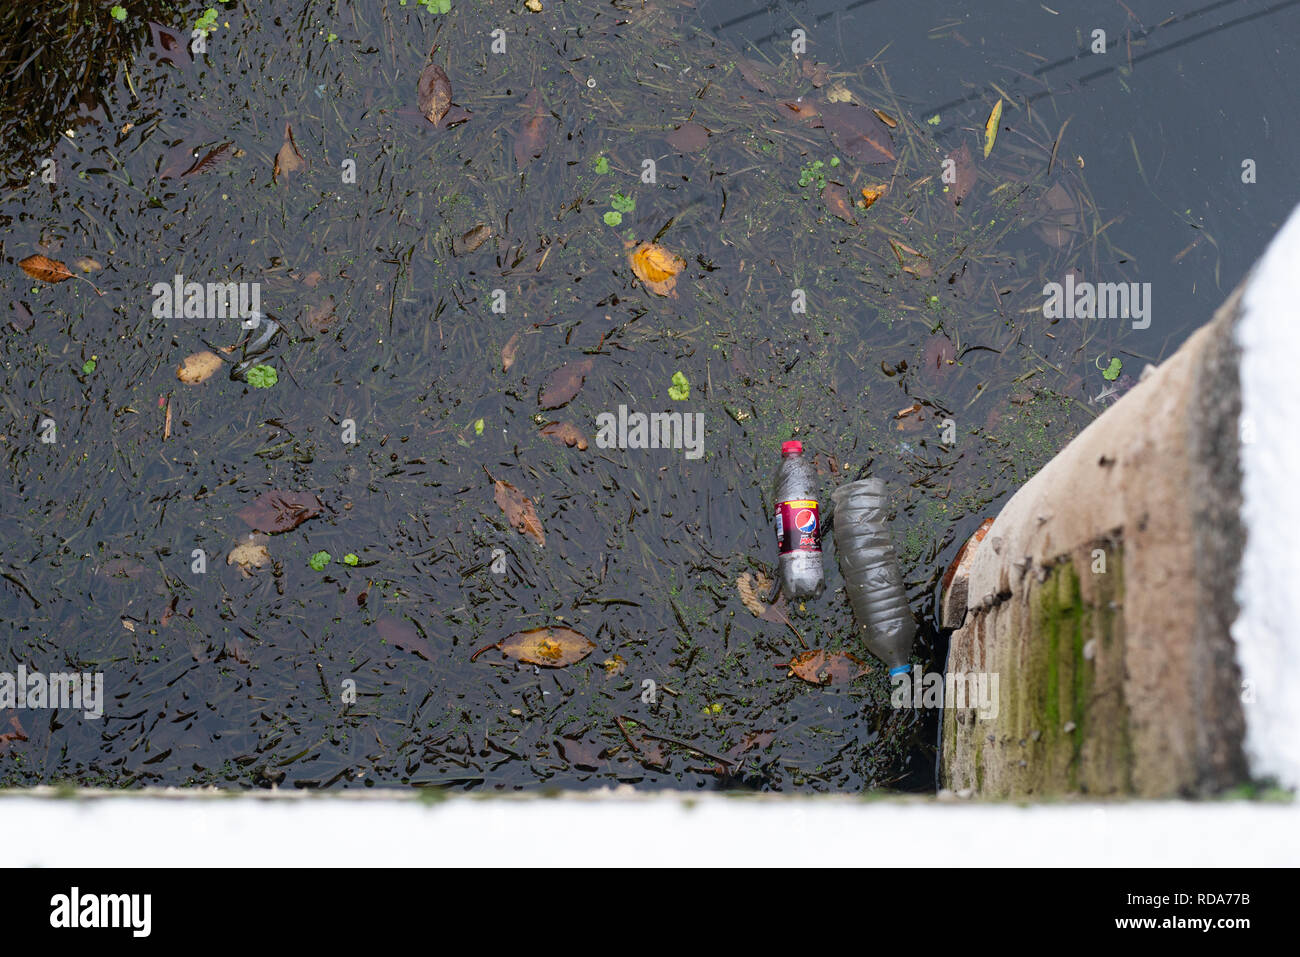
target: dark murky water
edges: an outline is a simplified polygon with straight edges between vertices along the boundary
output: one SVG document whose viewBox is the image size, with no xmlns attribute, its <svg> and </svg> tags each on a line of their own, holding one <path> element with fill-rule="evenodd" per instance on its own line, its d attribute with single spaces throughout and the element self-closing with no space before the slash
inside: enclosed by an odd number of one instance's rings
<svg viewBox="0 0 1300 957">
<path fill-rule="evenodd" d="M 102 672 L 107 702 L 98 721 L 71 710 L 0 709 L 0 783 L 382 785 L 491 789 L 609 785 L 835 790 L 932 786 L 934 719 L 890 707 L 883 667 L 847 686 L 813 688 L 774 666 L 807 647 L 854 651 L 851 618 L 832 559 L 824 598 L 790 610 L 793 628 L 755 618 L 739 598 L 737 578 L 773 570 L 768 480 L 782 439 L 802 438 L 830 488 L 868 470 L 895 488 L 897 544 L 916 613 L 931 622 L 937 580 L 967 534 L 1141 372 L 1173 351 L 1238 282 L 1294 201 L 1290 78 L 1300 17 L 1295 4 L 1217 3 L 1173 13 L 1157 4 L 1091 4 L 1088 17 L 1024 3 L 981 3 L 978 16 L 949 3 L 682 4 L 549 1 L 541 14 L 464 1 L 439 16 L 412 2 L 226 6 L 194 59 L 149 28 L 136 6 L 120 26 L 105 11 L 86 56 L 5 99 L 36 105 L 5 116 L 3 420 L 0 672 Z M 158 316 L 154 284 L 258 282 L 262 310 L 284 327 L 258 362 L 277 370 L 276 385 L 257 389 L 220 371 L 202 384 L 179 383 L 175 367 L 192 352 L 236 346 L 250 336 L 237 317 Z M 1043 288 L 1072 270 L 1080 281 L 1151 283 L 1149 327 L 1118 319 L 1044 319 Z M 702 414 L 701 449 L 599 448 L 595 418 L 619 410 Z M 565 669 L 533 668 L 479 648 L 539 625 L 574 627 L 598 648 Z M 320 514 L 281 534 L 256 535 L 239 513 L 270 490 L 319 496 Z M 871 164 L 867 150 L 834 117 L 840 102 L 884 112 L 892 161 Z M 628 251 L 654 241 L 686 262 L 668 296 L 635 277 Z M 417 84 L 433 47 L 452 87 L 449 116 L 436 128 L 417 109 Z M 546 544 L 515 532 L 494 500 L 496 478 L 533 500 Z M 539 409 L 538 391 L 556 368 L 591 362 L 577 397 L 553 412 Z M 44 284 L 17 266 L 36 253 L 64 263 L 81 278 Z M 585 452 L 540 434 L 548 421 L 574 424 L 591 441 Z M 304 167 L 272 176 L 288 123 Z M 944 638 L 924 627 L 915 660 L 939 667 Z M 264 545 L 264 565 L 247 573 L 227 558 L 240 545 Z M 1000 97 L 1005 105 L 992 153 L 983 157 L 984 122 Z M 889 189 L 870 209 L 835 204 L 880 183 Z M 64 74 L 86 61 L 105 79 L 78 90 Z M 944 184 L 944 161 L 965 146 L 960 187 Z M 690 381 L 688 400 L 669 398 L 675 372 Z M 1107 31 L 1108 53 L 1088 53 L 1094 28 Z M 1242 160 L 1256 160 L 1258 183 L 1242 184 Z M 202 11 L 153 17 L 187 27 Z M 807 52 L 791 54 L 793 29 L 807 31 Z"/>
</svg>

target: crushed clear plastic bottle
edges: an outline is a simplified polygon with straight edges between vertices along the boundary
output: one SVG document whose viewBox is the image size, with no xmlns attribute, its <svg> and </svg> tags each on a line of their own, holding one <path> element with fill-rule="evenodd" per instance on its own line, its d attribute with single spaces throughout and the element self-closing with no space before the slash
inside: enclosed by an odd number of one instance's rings
<svg viewBox="0 0 1300 957">
<path fill-rule="evenodd" d="M 833 534 L 837 559 L 861 637 L 869 650 L 889 666 L 891 675 L 906 670 L 916 628 L 889 533 L 885 483 L 879 479 L 866 479 L 845 484 L 832 493 Z"/>
</svg>

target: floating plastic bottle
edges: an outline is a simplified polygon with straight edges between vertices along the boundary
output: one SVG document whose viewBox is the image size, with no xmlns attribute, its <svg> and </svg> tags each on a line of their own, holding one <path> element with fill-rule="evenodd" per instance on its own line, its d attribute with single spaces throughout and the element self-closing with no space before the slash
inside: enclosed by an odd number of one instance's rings
<svg viewBox="0 0 1300 957">
<path fill-rule="evenodd" d="M 866 479 L 845 484 L 832 493 L 832 522 L 837 559 L 860 634 L 869 651 L 887 664 L 891 675 L 909 670 L 908 660 L 917 626 L 908 603 L 886 520 L 887 508 L 884 482 L 879 479 Z"/>
<path fill-rule="evenodd" d="M 820 539 L 819 503 L 817 499 L 817 478 L 813 467 L 803 456 L 802 444 L 798 441 L 789 441 L 782 444 L 782 460 L 774 475 L 775 530 L 778 544 L 780 589 L 791 599 L 814 597 L 820 594 L 824 585 Z"/>
</svg>

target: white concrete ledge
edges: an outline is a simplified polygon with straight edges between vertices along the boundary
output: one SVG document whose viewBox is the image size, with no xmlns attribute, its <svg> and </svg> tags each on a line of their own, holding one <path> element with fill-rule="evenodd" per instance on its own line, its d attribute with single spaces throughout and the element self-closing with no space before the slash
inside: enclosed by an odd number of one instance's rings
<svg viewBox="0 0 1300 957">
<path fill-rule="evenodd" d="M 5 832 L 3 861 L 10 866 L 73 867 L 122 866 L 207 867 L 290 866 L 573 865 L 640 866 L 682 865 L 773 866 L 1294 866 L 1300 862 L 1300 805 L 1256 802 L 1061 803 L 1028 807 L 926 798 L 865 800 L 851 798 L 601 793 L 546 797 L 455 797 L 432 804 L 388 792 L 342 796 L 289 794 L 235 797 L 189 792 L 61 797 L 0 794 L 0 816 Z"/>
</svg>

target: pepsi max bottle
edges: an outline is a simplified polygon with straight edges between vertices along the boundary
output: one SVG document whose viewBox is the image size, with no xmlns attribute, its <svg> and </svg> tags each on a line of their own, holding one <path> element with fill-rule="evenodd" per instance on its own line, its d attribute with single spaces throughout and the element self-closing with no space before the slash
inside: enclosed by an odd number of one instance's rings
<svg viewBox="0 0 1300 957">
<path fill-rule="evenodd" d="M 820 519 L 816 477 L 811 463 L 803 457 L 803 447 L 800 441 L 788 441 L 782 444 L 782 460 L 774 479 L 775 527 L 778 546 L 781 590 L 791 599 L 814 597 L 820 594 L 824 585 L 820 543 Z"/>
</svg>

